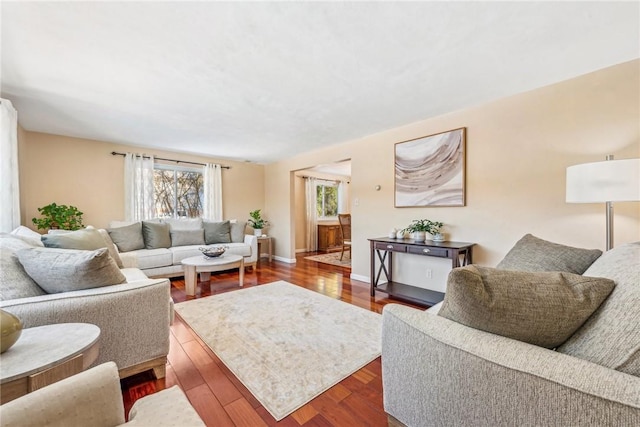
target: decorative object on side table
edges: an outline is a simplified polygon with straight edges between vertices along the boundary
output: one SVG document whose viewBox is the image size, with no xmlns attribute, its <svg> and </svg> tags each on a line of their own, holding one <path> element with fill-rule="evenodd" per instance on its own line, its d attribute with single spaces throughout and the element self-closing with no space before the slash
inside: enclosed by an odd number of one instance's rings
<svg viewBox="0 0 640 427">
<path fill-rule="evenodd" d="M 248 220 L 249 224 L 254 230 L 254 236 L 262 236 L 263 232 L 263 229 L 269 225 L 268 221 L 262 218 L 260 209 L 256 209 L 258 210 L 251 211 L 249 214 L 251 218 Z"/>
<path fill-rule="evenodd" d="M 58 205 L 56 203 L 52 203 L 37 210 L 44 218 L 32 218 L 32 222 L 39 229 L 49 230 L 50 229 L 77 230 L 82 229 L 84 226 L 82 220 L 83 212 L 79 211 L 76 206 Z"/>
<path fill-rule="evenodd" d="M 412 234 L 412 239 L 421 242 L 426 240 L 426 235 L 427 233 L 431 235 L 433 241 L 440 242 L 444 241 L 444 237 L 440 231 L 444 224 L 438 221 L 432 221 L 428 219 L 422 219 L 418 220 L 415 220 L 407 227 L 400 231 L 403 233 L 408 232 Z"/>
<path fill-rule="evenodd" d="M 0 353 L 3 353 L 9 349 L 19 338 L 22 332 L 23 326 L 19 318 L 12 314 L 1 309 L 0 310 L 0 327 L 1 331 L 0 342 Z"/>
<path fill-rule="evenodd" d="M 395 144 L 395 155 L 394 159 L 395 169 L 395 207 L 440 206 L 465 206 L 465 140 L 466 128 L 460 128 L 437 134 L 402 142 Z"/>
<path fill-rule="evenodd" d="M 213 247 L 200 247 L 199 249 L 203 254 L 205 257 L 209 258 L 213 258 L 220 257 L 226 251 L 227 247 L 225 246 L 215 246 Z"/>
</svg>

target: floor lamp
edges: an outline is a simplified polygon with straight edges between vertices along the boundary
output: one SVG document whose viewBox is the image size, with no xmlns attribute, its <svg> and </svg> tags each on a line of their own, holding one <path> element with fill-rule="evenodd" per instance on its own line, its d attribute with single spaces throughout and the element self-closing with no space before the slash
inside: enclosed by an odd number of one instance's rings
<svg viewBox="0 0 640 427">
<path fill-rule="evenodd" d="M 640 201 L 640 159 L 613 160 L 613 155 L 607 155 L 606 161 L 582 164 L 568 167 L 566 174 L 566 203 L 606 203 L 606 250 L 610 250 L 613 246 L 613 202 L 634 201 Z"/>
</svg>

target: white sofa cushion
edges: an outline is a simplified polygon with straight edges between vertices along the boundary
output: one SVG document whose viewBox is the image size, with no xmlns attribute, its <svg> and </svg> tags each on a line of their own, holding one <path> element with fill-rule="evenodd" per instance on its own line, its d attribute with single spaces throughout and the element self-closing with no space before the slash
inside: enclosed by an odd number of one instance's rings
<svg viewBox="0 0 640 427">
<path fill-rule="evenodd" d="M 171 231 L 175 231 L 194 230 L 203 229 L 203 222 L 202 218 L 185 218 L 181 219 L 167 218 L 162 221 L 170 225 Z"/>
<path fill-rule="evenodd" d="M 172 264 L 172 255 L 171 250 L 174 248 L 161 248 L 157 249 L 142 249 L 128 252 L 135 255 L 137 259 L 137 267 L 141 269 L 146 269 L 165 266 Z"/>
</svg>

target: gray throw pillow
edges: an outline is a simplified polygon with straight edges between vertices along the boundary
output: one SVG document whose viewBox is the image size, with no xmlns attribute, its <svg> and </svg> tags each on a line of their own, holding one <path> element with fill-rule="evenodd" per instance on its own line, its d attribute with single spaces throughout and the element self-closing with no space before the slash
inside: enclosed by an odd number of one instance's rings
<svg viewBox="0 0 640 427">
<path fill-rule="evenodd" d="M 507 253 L 505 257 L 497 266 L 497 269 L 535 272 L 554 271 L 558 271 L 581 274 L 597 259 L 602 255 L 602 251 L 595 249 L 585 249 L 572 247 L 550 242 L 536 237 L 530 234 L 527 234 L 519 240 L 511 250 Z"/>
<path fill-rule="evenodd" d="M 205 241 L 206 244 L 227 243 L 231 243 L 230 228 L 230 221 L 214 222 L 204 221 Z"/>
<path fill-rule="evenodd" d="M 31 248 L 19 250 L 16 254 L 20 262 L 29 276 L 47 293 L 58 293 L 106 286 L 125 283 L 126 278 L 109 255 L 107 248 L 103 248 L 93 251 L 50 248 Z"/>
<path fill-rule="evenodd" d="M 230 224 L 230 235 L 232 243 L 243 243 L 244 241 L 245 232 L 246 226 L 246 222 L 238 222 Z"/>
<path fill-rule="evenodd" d="M 621 244 L 606 252 L 585 271 L 584 276 L 608 277 L 616 282 L 616 288 L 601 306 L 573 336 L 558 349 L 559 352 L 640 377 L 640 242 Z"/>
<path fill-rule="evenodd" d="M 170 225 L 165 223 L 161 223 L 145 221 L 142 221 L 142 231 L 145 249 L 150 249 L 167 248 L 171 247 Z"/>
<path fill-rule="evenodd" d="M 41 238 L 45 247 L 68 249 L 91 250 L 107 247 L 111 256 L 119 267 L 122 268 L 122 262 L 107 232 L 102 233 L 98 230 L 94 228 L 87 228 L 81 230 L 43 235 Z"/>
<path fill-rule="evenodd" d="M 446 294 L 442 307 L 438 314 L 463 325 L 547 348 L 555 348 L 567 340 L 591 315 L 602 303 L 613 290 L 615 283 L 610 279 L 589 277 L 563 272 L 524 272 L 504 270 L 472 265 L 452 270 L 448 278 Z"/>
<path fill-rule="evenodd" d="M 31 238 L 4 233 L 0 233 L 0 301 L 37 296 L 46 294 L 29 276 L 25 271 L 15 254 L 19 250 L 28 248 L 37 247 L 32 243 L 37 243 Z"/>
<path fill-rule="evenodd" d="M 135 250 L 144 249 L 145 245 L 142 233 L 142 222 L 137 222 L 127 226 L 107 229 L 112 240 L 118 248 L 120 252 L 127 252 Z"/>
<path fill-rule="evenodd" d="M 106 244 L 103 238 L 96 229 L 82 229 L 75 231 L 71 231 L 64 233 L 58 233 L 42 235 L 41 239 L 45 247 L 67 249 L 93 250 L 106 247 Z"/>
<path fill-rule="evenodd" d="M 203 228 L 198 230 L 181 230 L 171 231 L 171 240 L 172 246 L 201 245 L 205 244 L 204 236 L 204 232 Z"/>
</svg>

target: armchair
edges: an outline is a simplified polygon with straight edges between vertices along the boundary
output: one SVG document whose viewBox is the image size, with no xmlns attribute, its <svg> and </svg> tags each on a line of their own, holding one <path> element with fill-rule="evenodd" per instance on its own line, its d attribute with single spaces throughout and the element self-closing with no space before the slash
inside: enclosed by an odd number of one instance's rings
<svg viewBox="0 0 640 427">
<path fill-rule="evenodd" d="M 123 425 L 156 426 L 172 426 L 197 427 L 205 425 L 180 389 L 176 386 L 144 397 L 135 402 L 129 413 L 129 422 L 125 423 L 123 400 L 117 368 L 114 362 L 108 362 L 33 392 L 0 406 L 0 427 L 24 427 L 32 426 L 69 427 L 80 426 L 111 427 Z"/>
</svg>

